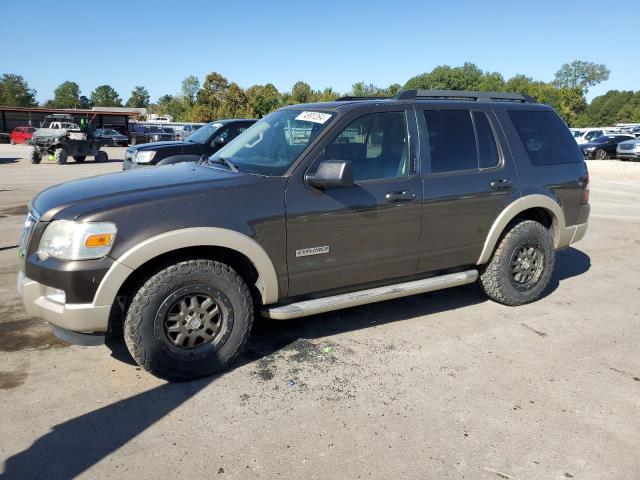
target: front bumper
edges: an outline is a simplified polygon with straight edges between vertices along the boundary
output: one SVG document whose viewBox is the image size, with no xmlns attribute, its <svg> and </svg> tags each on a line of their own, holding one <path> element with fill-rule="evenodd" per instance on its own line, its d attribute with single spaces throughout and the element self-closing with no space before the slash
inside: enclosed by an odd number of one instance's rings
<svg viewBox="0 0 640 480">
<path fill-rule="evenodd" d="M 92 332 L 107 332 L 111 306 L 96 306 L 91 303 L 81 304 L 61 304 L 51 300 L 45 296 L 45 285 L 28 278 L 20 270 L 17 281 L 17 288 L 26 310 L 30 315 L 41 318 L 63 329 L 81 333 Z"/>
<path fill-rule="evenodd" d="M 616 155 L 618 159 L 629 160 L 633 160 L 640 161 L 640 152 L 628 151 L 617 151 Z"/>
<path fill-rule="evenodd" d="M 130 159 L 125 159 L 123 162 L 123 170 L 125 171 L 130 170 L 147 167 L 150 166 L 155 166 L 152 164 L 141 164 L 132 162 Z"/>
</svg>

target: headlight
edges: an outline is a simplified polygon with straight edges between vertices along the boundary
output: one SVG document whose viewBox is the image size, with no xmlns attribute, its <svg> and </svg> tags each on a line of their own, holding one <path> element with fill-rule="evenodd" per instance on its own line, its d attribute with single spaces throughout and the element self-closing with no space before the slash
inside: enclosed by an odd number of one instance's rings
<svg viewBox="0 0 640 480">
<path fill-rule="evenodd" d="M 63 260 L 81 260 L 102 258 L 108 254 L 115 240 L 116 232 L 116 226 L 112 223 L 107 222 L 101 223 L 81 223 L 64 220 L 58 220 L 50 223 L 45 230 L 39 244 L 37 254 L 40 259 L 44 260 L 51 257 Z"/>
<path fill-rule="evenodd" d="M 135 156 L 136 162 L 139 163 L 148 163 L 152 161 L 156 153 L 156 151 L 138 151 Z"/>
</svg>

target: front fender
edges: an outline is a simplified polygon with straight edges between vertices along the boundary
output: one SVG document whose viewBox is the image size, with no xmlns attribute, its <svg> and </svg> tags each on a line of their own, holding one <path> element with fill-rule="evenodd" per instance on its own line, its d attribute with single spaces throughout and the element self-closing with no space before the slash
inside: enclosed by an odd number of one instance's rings
<svg viewBox="0 0 640 480">
<path fill-rule="evenodd" d="M 271 260 L 265 251 L 256 241 L 245 235 L 235 231 L 216 227 L 195 227 L 175 230 L 160 234 L 144 241 L 131 248 L 119 257 L 108 270 L 97 290 L 93 302 L 94 306 L 105 306 L 113 303 L 121 287 L 129 276 L 140 267 L 149 261 L 163 254 L 185 248 L 206 246 L 223 247 L 236 251 L 249 259 L 258 273 L 258 279 L 256 285 L 261 295 L 263 304 L 270 304 L 278 301 L 278 282 L 275 268 Z"/>
</svg>

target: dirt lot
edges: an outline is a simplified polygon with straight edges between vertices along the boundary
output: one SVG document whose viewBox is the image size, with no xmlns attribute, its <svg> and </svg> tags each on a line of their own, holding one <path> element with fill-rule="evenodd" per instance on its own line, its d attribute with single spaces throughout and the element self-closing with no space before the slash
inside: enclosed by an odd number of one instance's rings
<svg viewBox="0 0 640 480">
<path fill-rule="evenodd" d="M 253 334 L 248 351 L 228 374 L 187 384 L 165 384 L 135 367 L 122 345 L 87 347 L 66 346 L 52 337 L 44 324 L 25 315 L 15 293 L 16 246 L 28 199 L 44 187 L 69 179 L 120 170 L 120 163 L 34 166 L 25 161 L 27 147 L 0 146 L 0 401 L 0 458 L 4 463 L 5 478 L 303 478 L 638 479 L 640 469 L 640 163 L 590 162 L 592 215 L 586 239 L 557 255 L 557 269 L 549 294 L 537 303 L 513 309 L 487 301 L 474 285 L 287 322 L 261 321 Z M 122 159 L 123 149 L 108 149 L 111 159 Z"/>
</svg>

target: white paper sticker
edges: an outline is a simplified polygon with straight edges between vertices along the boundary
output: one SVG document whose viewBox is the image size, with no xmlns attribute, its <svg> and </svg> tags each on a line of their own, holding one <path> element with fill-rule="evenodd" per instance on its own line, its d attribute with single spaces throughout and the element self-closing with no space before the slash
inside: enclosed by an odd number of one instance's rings
<svg viewBox="0 0 640 480">
<path fill-rule="evenodd" d="M 297 116 L 295 120 L 307 121 L 316 123 L 323 124 L 330 118 L 331 118 L 331 114 L 324 113 L 320 112 L 304 111 Z"/>
</svg>

